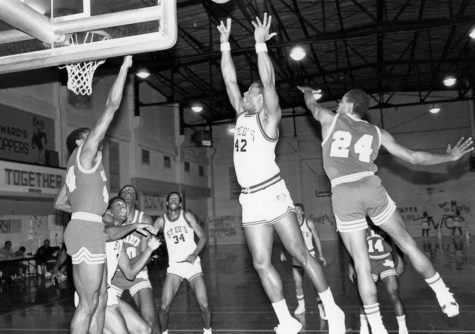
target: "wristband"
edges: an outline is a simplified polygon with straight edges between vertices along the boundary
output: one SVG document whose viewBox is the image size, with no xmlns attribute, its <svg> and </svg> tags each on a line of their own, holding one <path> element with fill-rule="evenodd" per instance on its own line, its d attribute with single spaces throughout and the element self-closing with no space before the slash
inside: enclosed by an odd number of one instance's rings
<svg viewBox="0 0 475 334">
<path fill-rule="evenodd" d="M 225 43 L 221 43 L 220 48 L 221 52 L 225 51 L 229 51 L 231 50 L 230 45 L 230 43 L 228 42 L 223 42 Z"/>
<path fill-rule="evenodd" d="M 256 43 L 255 45 L 256 53 L 265 52 L 269 51 L 267 49 L 266 43 Z"/>
</svg>

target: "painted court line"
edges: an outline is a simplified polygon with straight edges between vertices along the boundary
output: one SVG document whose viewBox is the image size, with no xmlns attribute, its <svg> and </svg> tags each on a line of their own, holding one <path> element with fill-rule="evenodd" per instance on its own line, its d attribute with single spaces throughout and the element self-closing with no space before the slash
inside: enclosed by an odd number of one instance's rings
<svg viewBox="0 0 475 334">
<path fill-rule="evenodd" d="M 69 332 L 69 329 L 42 329 L 20 328 L 0 328 L 0 332 L 62 332 Z M 228 332 L 239 333 L 275 333 L 275 330 L 263 330 L 241 329 L 216 329 L 212 328 L 214 333 Z M 474 330 L 434 330 L 411 330 L 411 333 L 417 334 L 420 333 L 443 333 L 447 334 L 468 333 L 474 333 Z M 202 329 L 175 329 L 173 330 L 168 330 L 172 333 L 177 332 L 198 333 L 202 333 Z M 301 333 L 328 333 L 328 330 L 302 330 Z M 347 330 L 346 334 L 347 333 L 359 333 L 359 330 Z M 397 330 L 388 330 L 389 333 L 397 333 Z"/>
</svg>

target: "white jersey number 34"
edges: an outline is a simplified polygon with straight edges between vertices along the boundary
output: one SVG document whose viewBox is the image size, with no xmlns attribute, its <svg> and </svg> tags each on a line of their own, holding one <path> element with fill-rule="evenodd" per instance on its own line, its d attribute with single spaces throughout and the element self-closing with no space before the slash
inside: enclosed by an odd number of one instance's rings
<svg viewBox="0 0 475 334">
<path fill-rule="evenodd" d="M 358 155 L 358 159 L 363 162 L 370 162 L 370 158 L 373 151 L 371 147 L 373 140 L 373 136 L 365 134 L 358 139 L 351 149 L 352 136 L 350 132 L 338 130 L 333 135 L 333 141 L 331 146 L 330 155 L 332 157 L 348 158 L 349 154 L 349 150 L 352 149 Z"/>
</svg>

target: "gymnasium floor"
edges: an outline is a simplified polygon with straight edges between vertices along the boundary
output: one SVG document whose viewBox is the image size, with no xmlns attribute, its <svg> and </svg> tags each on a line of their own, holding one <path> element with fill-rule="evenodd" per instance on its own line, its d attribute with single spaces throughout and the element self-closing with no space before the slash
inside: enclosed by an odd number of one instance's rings
<svg viewBox="0 0 475 334">
<path fill-rule="evenodd" d="M 454 293 L 461 307 L 461 315 L 456 319 L 449 321 L 443 315 L 432 292 L 410 265 L 406 265 L 406 271 L 400 279 L 400 293 L 406 309 L 408 327 L 411 334 L 426 333 L 475 333 L 475 246 L 464 239 L 445 237 L 439 242 L 434 236 L 426 240 L 418 239 L 417 241 L 431 259 Z M 213 332 L 221 334 L 228 333 L 272 333 L 277 321 L 258 281 L 245 246 L 223 246 L 209 248 L 202 257 L 213 314 Z M 63 284 L 59 287 L 49 286 L 41 279 L 29 279 L 14 286 L 4 287 L 0 294 L 0 333 L 67 333 L 73 310 L 72 288 L 70 284 Z M 336 300 L 346 313 L 346 323 L 349 333 L 358 333 L 359 324 L 358 305 L 355 288 L 347 278 L 344 252 L 337 242 L 324 242 L 323 247 L 328 263 L 325 272 L 330 283 Z M 170 333 L 202 333 L 201 321 L 194 297 L 185 281 L 175 299 L 170 316 Z M 315 300 L 312 296 L 312 290 L 307 280 L 305 284 L 307 311 L 305 316 L 298 319 L 305 324 L 302 333 L 327 333 L 327 324 L 319 319 Z M 289 262 L 281 264 L 278 260 L 278 248 L 274 252 L 275 263 L 284 283 L 284 289 L 291 312 L 297 306 Z M 380 289 L 383 319 L 390 333 L 397 333 L 397 326 L 392 308 L 384 291 Z M 161 286 L 164 278 L 165 268 L 162 264 L 155 264 L 149 267 L 152 284 L 155 289 L 156 305 L 159 305 Z"/>
</svg>

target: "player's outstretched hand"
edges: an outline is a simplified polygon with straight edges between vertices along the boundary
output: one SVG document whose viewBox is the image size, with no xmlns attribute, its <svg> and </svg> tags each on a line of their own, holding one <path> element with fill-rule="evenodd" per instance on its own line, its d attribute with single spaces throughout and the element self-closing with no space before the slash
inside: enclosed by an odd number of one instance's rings
<svg viewBox="0 0 475 334">
<path fill-rule="evenodd" d="M 296 86 L 297 88 L 298 89 L 303 93 L 305 94 L 306 92 L 310 93 L 312 92 L 312 88 L 307 86 Z"/>
<path fill-rule="evenodd" d="M 197 258 L 197 255 L 196 255 L 192 253 L 192 254 L 189 255 L 186 259 L 182 261 L 177 261 L 180 263 L 189 262 L 187 263 L 193 264 Z"/>
<path fill-rule="evenodd" d="M 220 41 L 221 43 L 225 43 L 228 42 L 231 30 L 231 18 L 227 18 L 226 22 L 226 26 L 223 22 L 224 21 L 220 21 L 220 25 L 217 26 L 217 28 L 221 35 L 220 36 Z"/>
<path fill-rule="evenodd" d="M 297 90 L 298 88 L 304 94 L 313 96 L 314 99 L 317 100 L 322 97 L 322 93 L 321 89 L 312 89 L 311 87 L 305 86 L 297 86 Z"/>
<path fill-rule="evenodd" d="M 451 156 L 452 160 L 455 161 L 459 159 L 466 154 L 474 150 L 473 143 L 473 141 L 471 137 L 465 140 L 464 141 L 464 137 L 462 137 L 453 148 L 450 144 L 448 145 L 446 153 Z"/>
<path fill-rule="evenodd" d="M 158 231 L 154 226 L 148 224 L 142 223 L 138 223 L 137 226 L 136 231 L 140 233 L 145 236 L 154 235 L 155 235 L 159 232 Z"/>
<path fill-rule="evenodd" d="M 327 263 L 325 258 L 322 254 L 321 256 L 320 254 L 319 259 L 324 267 L 325 266 L 326 266 Z"/>
<path fill-rule="evenodd" d="M 161 245 L 161 243 L 158 238 L 154 237 L 153 237 L 148 240 L 147 244 L 150 249 L 155 250 Z"/>
<path fill-rule="evenodd" d="M 126 68 L 130 68 L 131 67 L 133 62 L 132 60 L 132 56 L 130 55 L 124 57 L 123 66 L 128 67 Z"/>
<path fill-rule="evenodd" d="M 267 15 L 267 13 L 264 13 L 264 16 L 262 22 L 259 17 L 256 17 L 256 21 L 252 21 L 252 23 L 255 29 L 254 35 L 256 43 L 264 43 L 272 38 L 278 34 L 276 33 L 270 33 L 269 34 L 271 25 L 272 17 Z"/>
<path fill-rule="evenodd" d="M 284 252 L 282 250 L 280 253 L 280 261 L 283 263 L 287 261 L 287 258 Z"/>
</svg>

